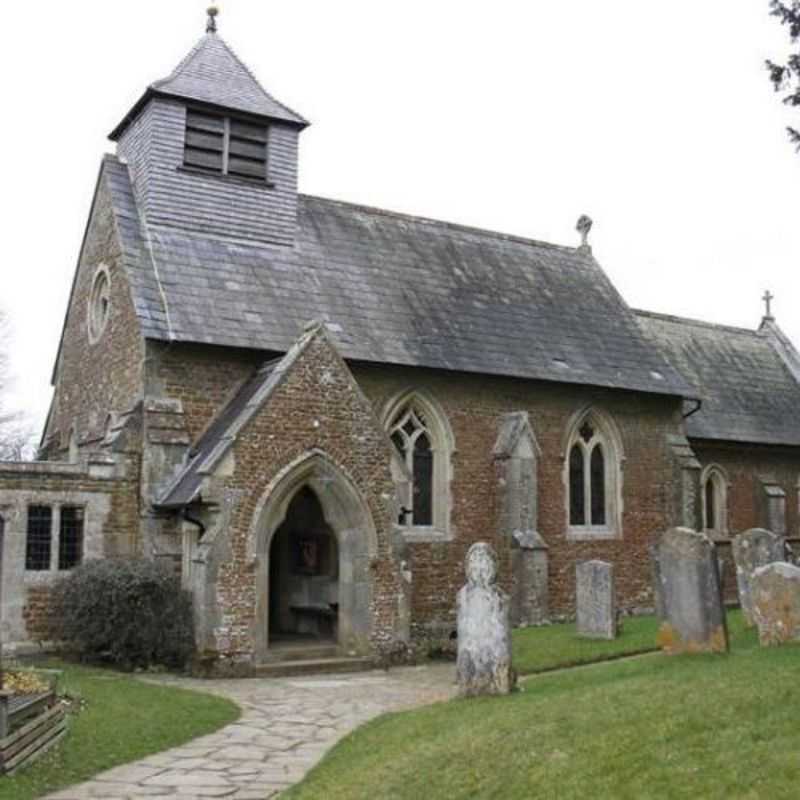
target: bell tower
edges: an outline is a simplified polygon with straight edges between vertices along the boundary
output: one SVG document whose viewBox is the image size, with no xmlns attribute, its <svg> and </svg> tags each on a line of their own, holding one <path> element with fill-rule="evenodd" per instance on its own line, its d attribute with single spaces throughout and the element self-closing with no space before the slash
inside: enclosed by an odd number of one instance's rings
<svg viewBox="0 0 800 800">
<path fill-rule="evenodd" d="M 117 143 L 117 155 L 128 164 L 139 208 L 152 232 L 175 229 L 232 239 L 286 246 L 294 244 L 297 206 L 298 136 L 309 122 L 269 94 L 218 33 L 218 9 L 213 6 L 208 11 L 205 34 L 169 76 L 150 85 L 108 138 Z"/>
</svg>

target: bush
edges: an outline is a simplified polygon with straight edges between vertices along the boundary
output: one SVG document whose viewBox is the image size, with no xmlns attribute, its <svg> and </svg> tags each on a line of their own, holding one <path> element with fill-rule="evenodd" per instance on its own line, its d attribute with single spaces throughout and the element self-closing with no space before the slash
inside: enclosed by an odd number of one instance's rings
<svg viewBox="0 0 800 800">
<path fill-rule="evenodd" d="M 58 636 L 67 645 L 75 648 L 82 658 L 88 660 L 104 660 L 127 669 L 156 665 L 183 667 L 192 653 L 194 644 L 191 596 L 181 588 L 179 579 L 172 569 L 163 564 L 139 558 L 88 561 L 75 569 L 56 586 L 53 598 L 53 609 Z"/>
</svg>

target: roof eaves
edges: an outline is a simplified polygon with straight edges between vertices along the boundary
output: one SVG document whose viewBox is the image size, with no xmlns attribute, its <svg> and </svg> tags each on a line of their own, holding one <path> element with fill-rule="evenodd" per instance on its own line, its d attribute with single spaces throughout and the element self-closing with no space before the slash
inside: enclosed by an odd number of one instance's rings
<svg viewBox="0 0 800 800">
<path fill-rule="evenodd" d="M 309 126 L 309 122 L 298 116 L 298 121 L 273 116 L 257 114 L 227 106 L 197 99 L 185 94 L 173 92 L 159 88 L 155 85 L 151 85 L 144 92 L 125 116 L 109 134 L 107 138 L 113 142 L 117 142 L 132 123 L 139 115 L 150 100 L 158 98 L 182 100 L 192 105 L 247 118 L 276 122 L 302 130 Z M 277 101 L 273 101 L 279 105 L 284 105 Z"/>
</svg>

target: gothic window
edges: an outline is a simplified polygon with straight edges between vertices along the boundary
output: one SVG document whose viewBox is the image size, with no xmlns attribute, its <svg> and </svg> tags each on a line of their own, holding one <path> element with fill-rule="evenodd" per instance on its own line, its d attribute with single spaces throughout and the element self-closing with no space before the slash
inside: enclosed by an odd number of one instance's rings
<svg viewBox="0 0 800 800">
<path fill-rule="evenodd" d="M 106 326 L 110 311 L 110 284 L 108 272 L 105 267 L 100 267 L 96 273 L 93 282 L 89 300 L 88 319 L 89 339 L 93 343 L 99 340 Z"/>
<path fill-rule="evenodd" d="M 267 152 L 268 130 L 265 125 L 213 113 L 188 110 L 186 121 L 184 166 L 207 173 L 232 176 L 265 182 L 267 178 Z"/>
<path fill-rule="evenodd" d="M 709 465 L 703 471 L 701 478 L 702 496 L 703 526 L 704 530 L 718 534 L 723 534 L 727 532 L 727 480 L 721 468 L 716 465 Z"/>
<path fill-rule="evenodd" d="M 390 405 L 386 419 L 387 430 L 405 470 L 405 478 L 399 481 L 400 508 L 397 523 L 407 528 L 421 528 L 442 533 L 447 531 L 449 523 L 449 460 L 452 449 L 449 427 L 443 414 L 430 399 L 414 394 Z"/>
<path fill-rule="evenodd" d="M 588 536 L 607 537 L 619 535 L 619 531 L 621 446 L 612 424 L 597 412 L 591 412 L 581 417 L 569 438 L 566 474 L 567 507 L 569 530 L 573 536 Z"/>
</svg>

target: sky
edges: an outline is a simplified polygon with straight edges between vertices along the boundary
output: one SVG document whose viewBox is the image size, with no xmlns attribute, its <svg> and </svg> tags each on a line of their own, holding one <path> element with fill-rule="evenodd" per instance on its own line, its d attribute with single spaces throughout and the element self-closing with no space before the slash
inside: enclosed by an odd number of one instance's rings
<svg viewBox="0 0 800 800">
<path fill-rule="evenodd" d="M 630 306 L 738 326 L 757 328 L 763 313 L 762 293 L 769 288 L 778 325 L 800 346 L 800 218 L 798 204 L 800 160 L 784 134 L 793 117 L 770 86 L 762 62 L 788 53 L 788 35 L 768 13 L 768 0 L 603 0 L 405 0 L 401 3 L 354 0 L 220 1 L 219 31 L 271 93 L 313 122 L 301 137 L 300 191 L 570 245 L 580 243 L 574 224 L 584 212 L 595 220 L 590 239 L 595 255 Z M 28 0 L 3 7 L 4 46 L 0 50 L 5 112 L 0 134 L 4 168 L 0 183 L 4 246 L 0 299 L 13 324 L 14 402 L 41 426 L 51 398 L 50 377 L 101 156 L 115 147 L 105 138 L 152 81 L 167 75 L 204 32 L 206 3 L 199 0 L 83 0 L 80 4 Z"/>
</svg>

